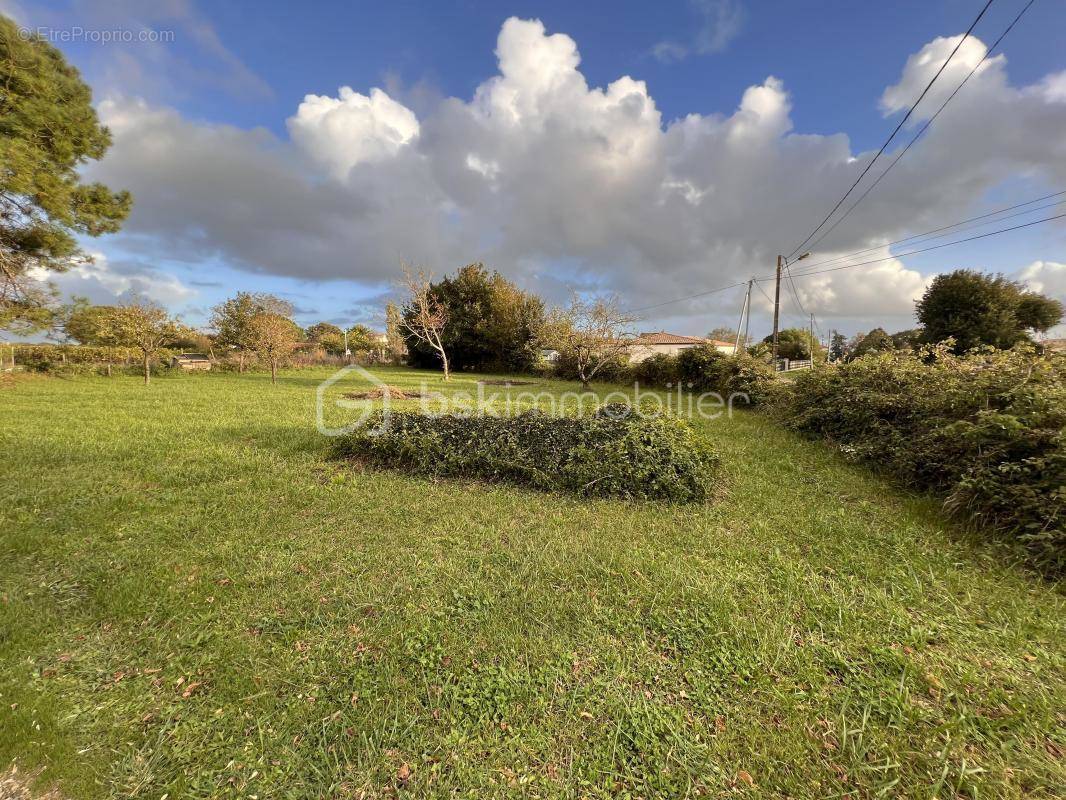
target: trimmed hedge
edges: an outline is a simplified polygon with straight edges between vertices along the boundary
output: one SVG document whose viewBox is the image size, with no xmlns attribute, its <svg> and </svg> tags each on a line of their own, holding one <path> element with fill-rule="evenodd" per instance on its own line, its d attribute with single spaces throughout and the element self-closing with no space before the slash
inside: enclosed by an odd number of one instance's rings
<svg viewBox="0 0 1066 800">
<path fill-rule="evenodd" d="M 1066 571 L 1066 355 L 1038 355 L 1031 347 L 1019 346 L 1009 351 L 982 350 L 956 357 L 943 346 L 924 350 L 917 357 L 906 352 L 874 355 L 800 374 L 790 388 L 778 394 L 775 412 L 786 426 L 837 443 L 846 455 L 875 464 L 910 487 L 942 493 L 948 512 L 1018 538 L 1029 547 L 1037 563 L 1054 574 Z"/>
<path fill-rule="evenodd" d="M 514 417 L 455 415 L 430 416 L 413 412 L 376 412 L 365 427 L 336 441 L 335 456 L 356 459 L 372 465 L 402 469 L 420 474 L 502 481 L 543 490 L 564 491 L 584 496 L 607 496 L 689 502 L 706 500 L 712 492 L 719 462 L 713 450 L 683 421 L 662 416 L 645 416 L 622 405 L 607 405 L 590 417 L 555 417 L 533 410 Z"/>
</svg>

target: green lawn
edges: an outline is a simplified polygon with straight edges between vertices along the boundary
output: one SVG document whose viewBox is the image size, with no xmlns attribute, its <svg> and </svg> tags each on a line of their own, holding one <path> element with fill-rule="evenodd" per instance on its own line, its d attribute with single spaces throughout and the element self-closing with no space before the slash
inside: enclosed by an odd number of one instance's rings
<svg viewBox="0 0 1066 800">
<path fill-rule="evenodd" d="M 22 379 L 0 385 L 0 772 L 13 761 L 74 797 L 655 797 L 744 795 L 754 797 L 1054 797 L 1066 786 L 1066 598 L 1023 570 L 1017 551 L 985 543 L 946 523 L 931 500 L 909 496 L 817 444 L 803 442 L 755 413 L 700 424 L 724 457 L 722 497 L 696 508 L 581 499 L 508 488 L 353 470 L 326 460 L 328 441 L 314 429 L 315 387 L 327 372 L 284 373 L 274 388 L 265 374 L 174 376 L 143 386 L 134 378 Z M 473 390 L 475 379 L 382 369 L 391 384 L 412 387 L 425 377 L 440 391 Z M 574 387 L 544 382 L 537 391 Z"/>
</svg>

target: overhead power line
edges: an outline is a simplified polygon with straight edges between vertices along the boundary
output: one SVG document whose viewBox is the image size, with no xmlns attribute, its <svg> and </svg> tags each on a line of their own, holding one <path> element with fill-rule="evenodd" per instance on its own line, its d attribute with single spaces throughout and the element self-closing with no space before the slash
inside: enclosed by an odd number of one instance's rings
<svg viewBox="0 0 1066 800">
<path fill-rule="evenodd" d="M 858 255 L 907 242 L 917 244 L 956 234 L 960 232 L 993 224 L 1057 206 L 1066 202 L 1066 198 L 995 219 L 988 218 L 1051 198 L 1066 195 L 1066 190 L 1055 193 L 974 217 L 907 237 L 855 251 L 851 253 L 822 260 L 806 266 L 807 270 L 822 265 L 850 259 Z"/>
<path fill-rule="evenodd" d="M 806 245 L 814 237 L 837 211 L 856 187 L 870 170 L 911 116 L 916 108 L 952 60 L 962 45 L 969 37 L 972 31 L 991 5 L 994 0 L 988 0 L 957 44 L 893 131 L 881 146 L 874 158 L 868 163 L 854 182 L 821 222 L 811 232 L 786 258 L 790 259 Z"/>
<path fill-rule="evenodd" d="M 785 265 L 785 273 L 789 280 L 790 290 L 800 312 L 805 315 L 808 313 L 801 300 L 794 281 L 789 265 Z"/>
<path fill-rule="evenodd" d="M 929 118 L 882 172 L 851 206 L 815 239 L 810 245 L 812 249 L 835 229 L 872 191 L 903 157 L 924 133 L 969 80 L 988 59 L 996 48 L 1033 4 L 1036 0 L 1030 0 L 986 51 L 983 57 L 971 70 L 942 104 L 934 114 Z"/>
<path fill-rule="evenodd" d="M 772 307 L 774 301 L 762 288 L 760 284 L 760 279 L 753 279 L 753 284 L 760 292 L 766 300 L 768 304 Z M 784 312 L 784 316 L 796 323 L 803 324 L 799 318 L 787 312 Z M 764 277 L 762 280 L 766 280 Z"/>
<path fill-rule="evenodd" d="M 1066 202 L 1066 198 L 1049 204 L 1028 209 L 1022 212 L 997 219 L 987 219 L 1008 212 L 1023 208 L 1048 199 L 1061 197 L 1066 194 L 1066 190 L 1062 190 L 1027 201 L 1009 206 L 906 237 L 807 265 L 805 271 L 796 275 L 810 274 L 810 270 L 823 265 L 832 264 L 884 248 L 906 243 L 921 244 L 918 240 L 930 241 L 941 236 L 933 236 L 946 231 L 952 231 L 951 235 L 962 231 L 953 229 L 982 220 L 989 220 L 974 227 L 991 224 L 1056 206 Z M 738 282 L 706 291 L 688 295 L 655 304 L 628 310 L 632 313 L 649 310 L 710 295 L 746 285 L 746 282 Z M 911 253 L 903 253 L 860 263 L 878 263 L 895 258 L 906 256 Z M 1011 231 L 1023 226 L 1017 226 L 993 233 Z M 947 243 L 948 245 L 973 240 L 965 239 L 958 242 Z M 755 281 L 773 279 L 764 277 Z M 1051 217 L 1047 219 L 1056 219 L 1059 217 Z M 1036 220 L 1042 222 L 1047 220 Z"/>
<path fill-rule="evenodd" d="M 861 262 L 819 270 L 813 270 L 796 273 L 794 277 L 799 278 L 817 274 L 823 274 L 886 261 L 927 252 L 1017 230 L 1050 221 L 1066 218 L 1066 212 L 1026 223 L 961 239 L 907 252 Z M 769 279 L 765 275 L 762 279 Z"/>
<path fill-rule="evenodd" d="M 746 282 L 740 282 L 702 292 L 647 306 L 629 309 L 629 313 L 634 313 L 658 308 L 676 303 L 698 298 L 746 285 Z"/>
</svg>

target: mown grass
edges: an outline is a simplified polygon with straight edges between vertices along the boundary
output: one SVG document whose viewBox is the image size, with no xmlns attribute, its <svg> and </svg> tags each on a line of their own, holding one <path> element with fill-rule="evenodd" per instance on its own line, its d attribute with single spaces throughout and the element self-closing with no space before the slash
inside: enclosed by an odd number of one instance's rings
<svg viewBox="0 0 1066 800">
<path fill-rule="evenodd" d="M 724 457 L 722 496 L 704 507 L 582 500 L 507 487 L 423 479 L 336 464 L 314 425 L 314 389 L 326 372 L 285 373 L 274 388 L 265 374 L 177 376 L 144 387 L 135 379 L 23 379 L 0 388 L 0 531 L 0 771 L 13 760 L 74 797 L 253 797 L 530 796 L 1054 797 L 1066 786 L 1066 602 L 1059 591 L 1022 570 L 1017 551 L 978 541 L 946 523 L 931 500 L 910 496 L 750 412 L 699 425 Z M 470 375 L 443 385 L 436 375 L 383 369 L 390 384 L 450 392 L 476 389 Z M 496 392 L 576 388 L 548 383 Z"/>
</svg>

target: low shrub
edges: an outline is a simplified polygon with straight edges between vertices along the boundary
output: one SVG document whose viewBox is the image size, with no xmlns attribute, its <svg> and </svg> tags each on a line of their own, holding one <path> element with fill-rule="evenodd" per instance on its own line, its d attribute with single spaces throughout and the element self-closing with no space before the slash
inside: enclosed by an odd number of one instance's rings
<svg viewBox="0 0 1066 800">
<path fill-rule="evenodd" d="M 775 401 L 775 411 L 788 427 L 837 443 L 845 453 L 880 466 L 909 486 L 943 494 L 947 511 L 1014 536 L 1026 543 L 1041 566 L 1060 574 L 1066 566 L 1066 355 L 1038 355 L 1031 347 L 1021 346 L 1009 351 L 981 350 L 957 357 L 945 347 L 927 348 L 916 356 L 906 352 L 885 353 L 802 373 Z"/>
<path fill-rule="evenodd" d="M 684 386 L 698 392 L 718 390 L 718 373 L 721 362 L 726 356 L 711 345 L 707 344 L 684 349 L 677 356 L 678 376 Z"/>
<path fill-rule="evenodd" d="M 627 357 L 623 354 L 607 358 L 599 365 L 592 380 L 594 382 L 615 383 L 626 384 L 630 382 L 632 375 Z M 579 381 L 576 358 L 571 352 L 562 351 L 552 365 L 552 376 L 564 380 Z"/>
<path fill-rule="evenodd" d="M 430 416 L 414 412 L 377 412 L 362 429 L 337 440 L 334 453 L 339 457 L 355 458 L 372 465 L 402 469 L 422 474 L 502 481 L 544 490 L 566 491 L 585 496 L 607 496 L 687 502 L 704 500 L 710 495 L 717 472 L 717 457 L 711 448 L 683 421 L 669 417 L 644 415 L 623 405 L 608 405 L 588 417 L 555 417 L 534 410 L 512 417 L 457 415 Z"/>
<path fill-rule="evenodd" d="M 763 402 L 767 396 L 774 378 L 774 374 L 769 364 L 751 357 L 745 353 L 730 355 L 717 350 L 713 345 L 705 344 L 683 350 L 676 356 L 678 377 L 683 386 L 698 392 L 717 392 L 726 398 L 735 394 L 746 394 L 752 404 Z"/>
<path fill-rule="evenodd" d="M 642 385 L 669 388 L 675 386 L 679 380 L 679 372 L 678 361 L 676 357 L 665 353 L 657 353 L 635 364 L 631 368 L 633 378 Z"/>
</svg>

